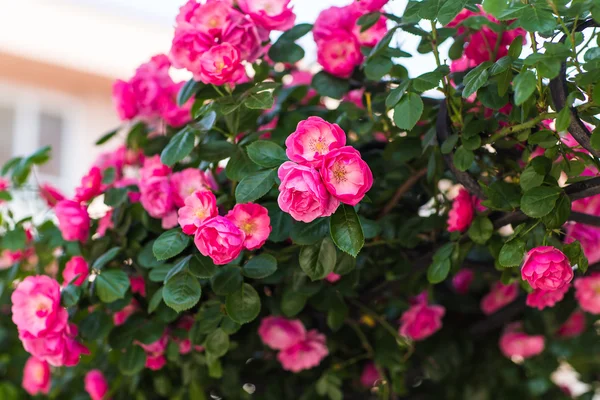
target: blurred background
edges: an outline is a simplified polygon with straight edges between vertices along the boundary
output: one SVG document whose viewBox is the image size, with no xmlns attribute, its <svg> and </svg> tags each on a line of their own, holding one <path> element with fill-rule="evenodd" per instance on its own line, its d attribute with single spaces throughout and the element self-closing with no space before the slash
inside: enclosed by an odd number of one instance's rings
<svg viewBox="0 0 600 400">
<path fill-rule="evenodd" d="M 130 79 L 138 65 L 146 61 L 155 54 L 169 52 L 175 17 L 185 0 L 0 0 L 0 165 L 16 155 L 28 154 L 43 146 L 53 145 L 53 159 L 39 170 L 37 180 L 55 185 L 71 196 L 74 187 L 102 149 L 94 147 L 94 142 L 103 134 L 117 127 L 120 123 L 112 107 L 111 86 L 116 78 Z M 323 9 L 336 5 L 347 5 L 351 0 L 293 0 L 298 23 L 308 22 L 312 23 Z M 434 62 L 432 57 L 418 55 L 410 59 L 404 59 L 411 76 L 419 75 L 420 71 L 427 71 Z M 305 68 L 312 68 L 316 58 L 316 47 L 310 34 L 299 42 L 306 49 Z M 398 38 L 404 51 L 415 53 L 418 38 L 405 34 Z M 391 0 L 387 7 L 390 12 L 401 14 L 407 0 Z M 190 79 L 185 71 L 174 70 L 173 75 L 176 80 Z"/>
</svg>

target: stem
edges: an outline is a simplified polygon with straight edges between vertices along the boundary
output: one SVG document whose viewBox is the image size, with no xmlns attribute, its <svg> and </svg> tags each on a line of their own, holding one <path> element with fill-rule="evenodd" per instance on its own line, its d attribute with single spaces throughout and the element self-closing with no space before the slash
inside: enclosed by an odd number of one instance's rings
<svg viewBox="0 0 600 400">
<path fill-rule="evenodd" d="M 369 353 L 365 353 L 367 354 L 362 354 L 351 358 L 343 362 L 336 364 L 334 364 L 332 368 L 334 371 L 338 371 L 343 369 L 365 359 L 368 359 L 372 357 Z"/>
<path fill-rule="evenodd" d="M 372 120 L 374 119 L 373 114 L 372 108 L 372 104 L 371 93 L 369 92 L 365 92 L 365 96 L 367 104 L 367 108 L 368 112 L 369 115 Z"/>
<path fill-rule="evenodd" d="M 532 49 L 534 53 L 538 53 L 537 43 L 536 40 L 535 33 L 533 32 L 529 32 L 530 38 L 532 43 L 531 44 Z M 543 89 L 542 79 L 538 72 L 537 74 L 536 72 L 537 80 L 537 89 L 540 94 L 540 97 L 542 94 L 542 87 Z"/>
<path fill-rule="evenodd" d="M 433 53 L 434 55 L 437 67 L 441 67 L 441 61 L 439 53 L 438 44 L 438 38 L 436 24 L 435 20 L 432 20 L 431 23 L 432 33 L 431 31 L 432 37 L 432 41 L 431 39 Z M 448 88 L 447 77 L 443 77 L 442 81 L 443 87 L 443 91 L 446 97 L 448 97 Z"/>
<path fill-rule="evenodd" d="M 212 85 L 215 90 L 221 97 L 225 97 L 225 93 L 224 95 L 223 93 L 219 88 L 219 87 L 213 84 Z"/>
<path fill-rule="evenodd" d="M 420 178 L 424 176 L 427 172 L 427 168 L 425 168 L 420 170 L 416 173 L 412 175 L 399 187 L 394 195 L 386 205 L 380 214 L 378 219 L 382 218 L 394 209 L 395 207 L 404 195 L 406 193 L 418 182 Z"/>
<path fill-rule="evenodd" d="M 577 52 L 575 40 L 574 36 L 569 30 L 561 17 L 557 7 L 554 0 L 548 0 L 548 3 L 551 7 L 554 13 L 557 17 L 557 19 L 565 34 L 569 39 L 571 46 L 573 54 L 573 61 L 576 68 L 579 73 L 583 73 L 581 66 L 578 61 L 577 56 Z M 574 22 L 574 28 L 578 27 L 577 26 L 577 21 Z"/>
<path fill-rule="evenodd" d="M 490 136 L 490 137 L 486 142 L 486 144 L 492 144 L 498 140 L 505 137 L 510 135 L 510 134 L 522 131 L 531 128 L 535 126 L 540 122 L 546 119 L 550 119 L 555 118 L 559 113 L 550 112 L 548 113 L 543 113 L 539 115 L 535 118 L 524 123 L 511 126 L 504 128 Z"/>
</svg>

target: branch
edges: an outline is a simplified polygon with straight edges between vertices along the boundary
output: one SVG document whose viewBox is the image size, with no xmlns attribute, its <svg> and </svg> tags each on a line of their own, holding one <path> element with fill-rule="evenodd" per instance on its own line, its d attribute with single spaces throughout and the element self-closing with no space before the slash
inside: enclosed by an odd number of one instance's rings
<svg viewBox="0 0 600 400">
<path fill-rule="evenodd" d="M 407 192 L 417 183 L 420 178 L 424 176 L 427 172 L 427 168 L 423 168 L 425 169 L 420 170 L 415 174 L 411 175 L 397 190 L 392 198 L 385 206 L 379 216 L 378 219 L 382 218 L 394 209 L 395 207 L 404 195 Z"/>
</svg>

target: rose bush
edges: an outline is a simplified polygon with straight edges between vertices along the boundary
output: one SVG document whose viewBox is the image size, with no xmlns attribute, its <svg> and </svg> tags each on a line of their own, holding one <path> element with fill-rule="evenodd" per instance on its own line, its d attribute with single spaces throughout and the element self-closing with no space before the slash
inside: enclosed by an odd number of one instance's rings
<svg viewBox="0 0 600 400">
<path fill-rule="evenodd" d="M 401 16 L 388 13 L 386 0 L 358 0 L 322 11 L 314 24 L 298 24 L 290 0 L 188 0 L 177 15 L 171 48 L 141 65 L 132 76 L 114 83 L 113 98 L 122 126 L 98 139 L 97 145 L 114 145 L 81 171 L 81 183 L 68 195 L 37 179 L 33 171 L 50 158 L 50 147 L 9 160 L 0 172 L 1 229 L 0 256 L 0 400 L 39 395 L 59 399 L 364 399 L 565 398 L 565 394 L 591 399 L 599 382 L 598 335 L 594 323 L 600 314 L 600 234 L 600 142 L 599 37 L 600 2 L 593 0 L 468 1 L 410 0 Z M 404 33 L 420 37 L 417 51 L 437 66 L 410 77 L 402 61 L 413 55 L 399 46 Z M 14 217 L 12 195 L 35 188 L 45 211 L 22 220 Z M 311 32 L 316 43 L 319 68 L 301 69 L 304 51 L 295 41 Z M 184 68 L 193 78 L 186 83 L 173 80 L 170 68 Z"/>
</svg>

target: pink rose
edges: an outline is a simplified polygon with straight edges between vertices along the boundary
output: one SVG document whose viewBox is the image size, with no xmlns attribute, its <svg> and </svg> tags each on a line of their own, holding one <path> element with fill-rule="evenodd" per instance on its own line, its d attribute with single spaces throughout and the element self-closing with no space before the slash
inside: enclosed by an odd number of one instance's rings
<svg viewBox="0 0 600 400">
<path fill-rule="evenodd" d="M 367 388 L 371 388 L 376 385 L 376 384 L 381 378 L 375 364 L 372 362 L 370 362 L 365 365 L 361 374 L 360 381 L 363 386 Z"/>
<path fill-rule="evenodd" d="M 51 208 L 55 207 L 57 203 L 65 199 L 65 196 L 56 188 L 49 184 L 45 183 L 45 184 L 40 185 L 39 190 L 40 195 L 47 205 Z"/>
<path fill-rule="evenodd" d="M 319 117 L 312 116 L 298 124 L 295 132 L 288 136 L 285 142 L 287 148 L 286 154 L 290 160 L 300 164 L 309 163 L 315 166 L 319 164 L 324 155 L 335 149 L 345 146 L 346 142 L 346 136 L 343 130 L 336 124 L 332 124 Z"/>
<path fill-rule="evenodd" d="M 289 7 L 290 0 L 238 0 L 238 5 L 242 11 L 250 16 L 256 24 L 269 31 L 274 30 L 285 31 L 293 27 L 296 16 L 293 12 L 291 7 Z"/>
<path fill-rule="evenodd" d="M 388 30 L 387 27 L 387 19 L 382 15 L 377 22 L 373 26 L 366 30 L 361 32 L 362 27 L 357 24 L 353 27 L 353 32 L 355 36 L 358 40 L 361 46 L 373 47 L 384 37 Z"/>
<path fill-rule="evenodd" d="M 221 44 L 228 43 L 235 47 L 239 52 L 240 59 L 251 63 L 257 60 L 263 52 L 262 42 L 269 40 L 268 32 L 263 29 L 259 29 L 249 16 L 243 14 L 238 12 L 233 12 L 230 19 L 223 27 L 221 35 Z"/>
<path fill-rule="evenodd" d="M 130 303 L 121 310 L 114 313 L 113 316 L 113 322 L 115 326 L 119 326 L 125 323 L 129 317 L 137 311 L 139 307 L 137 301 L 133 298 Z"/>
<path fill-rule="evenodd" d="M 224 26 L 235 16 L 242 14 L 232 8 L 231 2 L 223 1 L 207 1 L 206 3 L 196 6 L 194 10 L 188 9 L 185 16 L 180 11 L 180 14 L 177 18 L 177 22 L 188 22 L 197 29 L 213 36 L 219 36 Z"/>
<path fill-rule="evenodd" d="M 105 215 L 98 220 L 98 227 L 96 232 L 99 238 L 105 236 L 107 230 L 110 229 L 114 228 L 113 218 L 112 220 L 113 213 L 112 209 L 108 210 Z"/>
<path fill-rule="evenodd" d="M 573 271 L 566 256 L 559 250 L 551 246 L 541 246 L 532 249 L 528 252 L 523 263 L 521 270 L 522 279 L 528 281 L 532 288 L 546 290 L 550 291 L 557 290 L 570 283 L 573 278 Z"/>
<path fill-rule="evenodd" d="M 469 192 L 465 189 L 461 188 L 458 194 L 453 201 L 452 208 L 448 215 L 448 231 L 451 232 L 456 231 L 463 232 L 469 227 L 473 219 L 475 211 L 474 204 L 476 198 L 470 196 Z"/>
<path fill-rule="evenodd" d="M 452 283 L 454 290 L 458 293 L 463 295 L 467 293 L 472 282 L 474 278 L 474 272 L 470 269 L 462 269 L 456 273 L 452 279 Z"/>
<path fill-rule="evenodd" d="M 157 176 L 146 181 L 140 185 L 140 201 L 144 209 L 154 218 L 162 218 L 168 215 L 173 209 L 173 199 L 171 187 L 168 177 Z"/>
<path fill-rule="evenodd" d="M 264 207 L 258 204 L 252 203 L 236 204 L 232 210 L 225 216 L 245 234 L 244 247 L 249 250 L 255 250 L 261 247 L 265 243 L 271 232 L 270 218 L 268 214 L 268 210 Z"/>
<path fill-rule="evenodd" d="M 307 334 L 305 339 L 295 344 L 280 351 L 277 357 L 284 369 L 295 373 L 315 367 L 320 364 L 321 360 L 329 354 L 326 344 L 326 339 L 324 335 L 319 333 L 315 330 L 311 330 Z"/>
<path fill-rule="evenodd" d="M 60 330 L 55 329 L 41 337 L 35 337 L 27 332 L 19 332 L 19 336 L 26 351 L 43 361 L 47 362 L 53 366 L 75 366 L 79 361 L 81 354 L 89 354 L 89 350 L 75 339 L 78 333 L 77 328 L 75 324 L 67 324 Z"/>
<path fill-rule="evenodd" d="M 600 273 L 595 273 L 590 276 L 577 278 L 574 284 L 576 290 L 575 297 L 583 310 L 592 314 L 600 314 Z"/>
<path fill-rule="evenodd" d="M 38 276 L 29 276 L 20 282 L 11 296 L 12 306 L 12 319 L 20 332 L 28 332 L 32 337 L 37 337 L 52 331 L 64 329 L 68 315 L 65 309 L 61 307 L 60 286 L 57 281 L 47 276 L 40 275 Z"/>
<path fill-rule="evenodd" d="M 84 380 L 84 384 L 86 392 L 90 395 L 91 400 L 107 400 L 105 397 L 108 392 L 109 388 L 108 384 L 102 372 L 97 369 L 95 369 L 88 372 L 85 376 Z"/>
<path fill-rule="evenodd" d="M 531 293 L 527 294 L 526 304 L 530 307 L 537 308 L 541 310 L 547 307 L 553 307 L 557 302 L 561 301 L 568 290 L 570 285 L 566 285 L 561 288 L 556 290 L 550 291 L 545 290 L 541 289 L 536 289 Z"/>
<path fill-rule="evenodd" d="M 541 335 L 528 335 L 520 330 L 520 323 L 513 323 L 507 327 L 506 331 L 502 335 L 499 342 L 499 345 L 502 352 L 507 358 L 518 357 L 526 359 L 540 354 L 544 350 L 545 344 L 545 338 Z"/>
<path fill-rule="evenodd" d="M 330 283 L 334 283 L 340 280 L 341 279 L 341 275 L 332 272 L 328 274 L 325 279 Z"/>
<path fill-rule="evenodd" d="M 373 183 L 373 175 L 367 163 L 363 161 L 359 152 L 351 146 L 345 146 L 334 150 L 326 154 L 323 159 L 320 171 L 323 181 L 328 191 L 341 202 L 347 204 L 354 206 L 360 202 L 371 188 Z"/>
<path fill-rule="evenodd" d="M 566 233 L 565 242 L 570 243 L 576 240 L 580 242 L 585 256 L 590 264 L 594 264 L 600 261 L 600 230 L 596 227 L 591 226 L 580 223 L 571 223 L 566 225 Z M 592 215 L 597 215 L 594 211 Z M 572 210 L 576 210 L 574 206 Z"/>
<path fill-rule="evenodd" d="M 342 7 L 338 7 L 334 6 L 324 10 L 320 13 L 315 21 L 312 32 L 316 42 L 324 41 L 336 35 L 340 35 L 344 33 L 350 38 L 354 39 L 353 30 L 359 17 L 363 14 L 364 11 L 353 5 Z"/>
<path fill-rule="evenodd" d="M 140 183 L 142 184 L 146 181 L 152 178 L 157 177 L 168 177 L 171 173 L 171 168 L 165 165 L 160 161 L 160 155 L 156 155 L 154 156 L 145 158 L 143 164 L 142 168 L 140 170 Z"/>
<path fill-rule="evenodd" d="M 501 308 L 502 308 L 514 301 L 518 294 L 518 287 L 517 283 L 506 285 L 499 281 L 492 286 L 492 287 L 489 293 L 482 298 L 480 306 L 484 314 L 489 315 L 494 313 Z"/>
<path fill-rule="evenodd" d="M 130 276 L 129 278 L 131 290 L 131 292 L 135 294 L 136 293 L 143 297 L 146 297 L 146 290 L 144 278 L 141 276 Z"/>
<path fill-rule="evenodd" d="M 371 12 L 380 10 L 381 8 L 389 2 L 389 0 L 355 0 L 355 4 L 360 5 L 358 6 L 366 11 Z"/>
<path fill-rule="evenodd" d="M 86 280 L 89 274 L 89 268 L 88 264 L 83 257 L 79 256 L 73 256 L 66 264 L 62 274 L 63 280 L 63 285 L 65 286 L 72 282 L 76 286 L 81 286 Z M 78 277 L 75 279 L 76 275 Z"/>
<path fill-rule="evenodd" d="M 210 257 L 216 265 L 221 265 L 226 264 L 238 257 L 243 248 L 245 238 L 245 234 L 230 221 L 226 217 L 216 216 L 205 221 L 198 229 L 195 235 L 194 242 L 196 246 L 202 255 Z"/>
<path fill-rule="evenodd" d="M 174 66 L 178 68 L 184 68 L 191 72 L 198 77 L 201 69 L 201 56 L 213 46 L 213 37 L 206 33 L 200 31 L 190 24 L 182 24 L 176 28 L 171 47 L 170 56 L 173 61 Z"/>
<path fill-rule="evenodd" d="M 68 241 L 76 241 L 85 242 L 87 241 L 90 227 L 90 219 L 86 207 L 79 204 L 79 203 L 69 200 L 61 200 L 55 207 L 55 211 L 58 222 L 58 226 L 64 239 Z"/>
<path fill-rule="evenodd" d="M 352 103 L 356 105 L 358 108 L 363 109 L 365 108 L 363 101 L 363 98 L 365 90 L 364 88 L 360 88 L 362 89 L 357 89 L 349 91 L 343 98 L 344 101 L 347 101 Z"/>
<path fill-rule="evenodd" d="M 131 85 L 127 82 L 120 80 L 116 80 L 113 85 L 112 94 L 113 103 L 121 120 L 130 120 L 136 117 L 138 112 L 137 105 L 137 101 Z"/>
<path fill-rule="evenodd" d="M 200 60 L 200 68 L 199 75 L 194 77 L 207 84 L 222 85 L 226 83 L 236 83 L 245 74 L 241 61 L 239 51 L 229 43 L 223 43 L 223 44 L 215 46 L 203 54 Z"/>
<path fill-rule="evenodd" d="M 291 320 L 281 317 L 270 316 L 262 319 L 258 331 L 260 337 L 264 344 L 275 350 L 283 350 L 297 344 L 306 339 L 306 329 L 300 320 Z"/>
<path fill-rule="evenodd" d="M 332 215 L 339 205 L 339 201 L 332 196 L 327 190 L 321 179 L 320 174 L 313 167 L 299 165 L 292 162 L 285 162 L 280 167 L 278 171 L 278 175 L 281 182 L 279 189 L 278 203 L 281 210 L 288 213 L 296 220 L 308 223 L 318 218 Z"/>
<path fill-rule="evenodd" d="M 23 372 L 22 388 L 33 397 L 40 393 L 46 395 L 49 393 L 51 386 L 51 373 L 48 363 L 41 361 L 34 357 L 30 357 L 25 364 Z"/>
<path fill-rule="evenodd" d="M 345 31 L 338 30 L 325 39 L 317 41 L 317 61 L 323 68 L 327 72 L 335 76 L 342 78 L 349 78 L 352 74 L 356 66 L 360 65 L 363 59 L 362 53 L 360 51 L 360 45 L 357 39 Z"/>
<path fill-rule="evenodd" d="M 74 200 L 78 202 L 84 202 L 88 201 L 102 193 L 102 173 L 99 168 L 94 166 L 90 170 L 87 175 L 82 178 L 80 186 L 75 189 L 75 193 Z"/>
<path fill-rule="evenodd" d="M 218 211 L 216 203 L 216 198 L 212 192 L 205 190 L 199 190 L 186 197 L 184 202 L 184 206 L 178 210 L 178 222 L 184 233 L 191 235 L 195 234 L 198 229 L 205 220 L 218 216 Z"/>
<path fill-rule="evenodd" d="M 179 172 L 173 173 L 170 180 L 173 191 L 173 199 L 176 207 L 184 207 L 186 198 L 195 192 L 201 190 L 208 190 L 209 186 L 204 172 L 195 168 L 188 168 Z"/>
<path fill-rule="evenodd" d="M 399 333 L 400 335 L 416 341 L 423 340 L 438 331 L 442 326 L 442 322 L 441 320 L 445 313 L 445 308 L 438 305 L 428 305 L 423 303 L 419 303 L 412 306 L 401 315 L 401 325 L 399 329 Z"/>
<path fill-rule="evenodd" d="M 586 320 L 584 311 L 579 310 L 575 310 L 569 317 L 559 328 L 557 331 L 557 336 L 564 338 L 570 338 L 579 336 L 585 329 Z"/>
<path fill-rule="evenodd" d="M 169 336 L 164 332 L 160 339 L 153 343 L 147 345 L 142 343 L 136 342 L 139 345 L 145 350 L 146 354 L 146 368 L 156 371 L 161 369 L 166 364 L 166 360 L 164 356 L 167 346 Z"/>
</svg>

